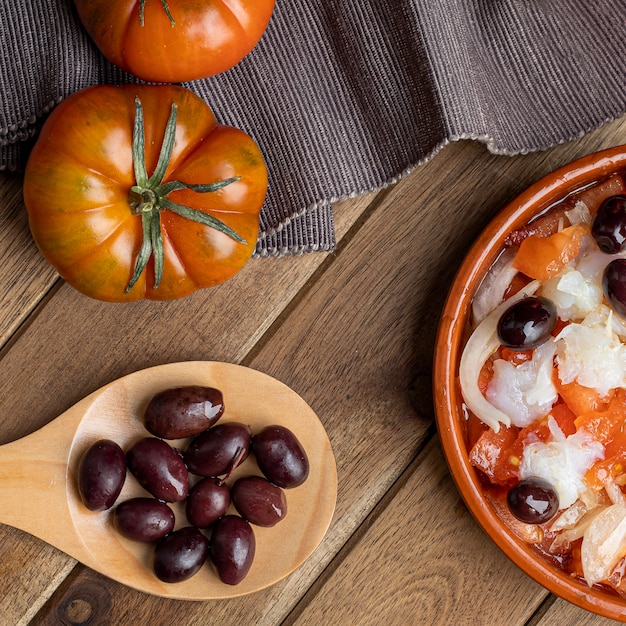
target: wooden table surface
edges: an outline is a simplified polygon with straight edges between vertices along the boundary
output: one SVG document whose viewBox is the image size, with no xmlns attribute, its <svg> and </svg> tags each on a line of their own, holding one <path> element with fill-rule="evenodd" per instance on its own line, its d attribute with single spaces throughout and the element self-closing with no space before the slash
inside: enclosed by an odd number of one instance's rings
<svg viewBox="0 0 626 626">
<path fill-rule="evenodd" d="M 576 141 L 548 151 L 514 157 L 491 155 L 480 142 L 463 141 L 446 146 L 431 160 L 388 189 L 335 205 L 338 246 L 334 253 L 252 260 L 237 277 L 221 286 L 172 303 L 107 304 L 88 299 L 63 283 L 31 242 L 18 175 L 0 174 L 0 335 L 1 341 L 0 444 L 32 433 L 95 389 L 125 374 L 157 364 L 190 360 L 217 360 L 247 365 L 279 379 L 301 395 L 320 417 L 332 442 L 338 470 L 338 500 L 329 532 L 313 555 L 292 575 L 267 590 L 238 599 L 198 602 L 161 599 L 131 590 L 100 575 L 39 540 L 7 526 L 0 526 L 0 624 L 292 625 L 297 626 L 412 624 L 602 625 L 610 622 L 551 595 L 507 560 L 475 522 L 461 500 L 445 464 L 435 426 L 431 388 L 431 366 L 438 319 L 453 275 L 476 235 L 491 217 L 528 185 L 564 163 L 595 150 L 626 143 L 626 118 L 609 123 Z"/>
</svg>

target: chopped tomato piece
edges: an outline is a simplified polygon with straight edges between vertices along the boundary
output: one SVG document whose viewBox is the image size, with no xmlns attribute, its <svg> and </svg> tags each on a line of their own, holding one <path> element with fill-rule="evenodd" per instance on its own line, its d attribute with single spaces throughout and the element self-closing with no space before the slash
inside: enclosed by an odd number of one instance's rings
<svg viewBox="0 0 626 626">
<path fill-rule="evenodd" d="M 514 267 L 533 279 L 546 280 L 557 274 L 573 259 L 577 256 L 581 245 L 583 235 L 588 233 L 588 225 L 577 224 L 547 237 L 541 237 L 537 235 L 531 235 L 522 242 L 513 263 Z"/>
<path fill-rule="evenodd" d="M 605 451 L 605 459 L 612 457 L 616 458 L 622 456 L 626 457 L 626 438 L 625 425 L 620 423 L 619 428 L 614 430 L 612 439 L 606 442 Z M 616 468 L 622 473 L 626 473 L 626 462 L 621 468 Z"/>
<path fill-rule="evenodd" d="M 484 396 L 486 393 L 487 387 L 489 383 L 493 377 L 494 370 L 493 365 L 493 359 L 489 358 L 491 359 L 487 359 L 480 371 L 478 378 L 478 385 L 479 389 Z"/>
<path fill-rule="evenodd" d="M 601 396 L 595 389 L 586 387 L 575 381 L 565 384 L 560 381 L 557 375 L 553 377 L 555 386 L 559 395 L 575 415 L 579 416 L 595 412 L 601 412 L 607 409 L 612 395 L 610 391 L 609 396 Z"/>
<path fill-rule="evenodd" d="M 502 426 L 496 434 L 491 428 L 484 431 L 470 451 L 469 458 L 472 465 L 483 472 L 492 483 L 502 485 L 517 477 L 517 465 L 511 448 L 517 440 L 520 429 L 514 426 Z"/>
<path fill-rule="evenodd" d="M 549 414 L 554 418 L 562 432 L 567 436 L 574 434 L 576 431 L 576 426 L 575 422 L 576 416 L 571 410 L 567 404 L 563 402 L 559 402 L 553 406 Z"/>
<path fill-rule="evenodd" d="M 604 445 L 606 445 L 618 434 L 623 430 L 626 413 L 626 390 L 620 388 L 615 391 L 606 409 L 602 411 L 592 411 L 578 416 L 575 421 L 577 429 L 584 429 L 591 433 L 595 439 Z"/>
<path fill-rule="evenodd" d="M 626 474 L 626 449 L 622 449 L 611 455 L 607 452 L 605 459 L 595 463 L 585 475 L 585 478 L 590 487 L 596 491 L 600 491 L 609 479 L 614 481 L 620 476 Z"/>
<path fill-rule="evenodd" d="M 473 413 L 469 412 L 467 421 L 466 422 L 466 436 L 468 449 L 472 449 L 480 437 L 489 427 L 477 417 Z"/>
<path fill-rule="evenodd" d="M 471 464 L 482 471 L 493 484 L 506 485 L 511 481 L 519 479 L 519 468 L 521 464 L 525 446 L 531 443 L 548 441 L 550 435 L 547 420 L 543 419 L 523 429 L 513 426 L 501 427 L 497 434 L 491 429 L 485 430 L 478 438 L 469 455 Z"/>
<path fill-rule="evenodd" d="M 595 439 L 601 442 L 605 442 L 609 439 L 614 426 L 609 418 L 607 412 L 592 411 L 580 415 L 576 418 L 575 422 L 577 430 L 585 430 L 593 435 Z"/>
<path fill-rule="evenodd" d="M 524 447 L 530 443 L 541 442 L 546 442 L 550 436 L 547 419 L 543 419 L 520 430 L 517 438 L 511 448 L 510 453 L 513 464 L 520 465 L 523 454 Z"/>
<path fill-rule="evenodd" d="M 501 358 L 507 361 L 516 366 L 521 364 L 532 359 L 533 355 L 533 350 L 517 351 L 503 346 L 501 349 Z"/>
<path fill-rule="evenodd" d="M 552 334 L 553 337 L 559 336 L 557 335 L 570 323 L 564 321 L 560 318 L 557 317 L 557 320 L 554 328 L 551 334 Z"/>
<path fill-rule="evenodd" d="M 605 446 L 604 457 L 596 462 L 585 474 L 585 480 L 591 488 L 599 492 L 602 488 L 610 482 L 615 483 L 621 487 L 626 484 L 626 390 L 620 388 L 615 393 L 606 411 L 579 417 L 576 421 L 577 426 L 593 433 L 595 439 L 599 441 Z"/>
</svg>

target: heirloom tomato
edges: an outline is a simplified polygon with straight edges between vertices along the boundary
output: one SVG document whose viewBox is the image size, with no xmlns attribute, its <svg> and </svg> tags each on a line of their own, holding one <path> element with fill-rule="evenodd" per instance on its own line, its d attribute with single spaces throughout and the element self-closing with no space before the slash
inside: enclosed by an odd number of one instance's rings
<svg viewBox="0 0 626 626">
<path fill-rule="evenodd" d="M 44 256 L 70 285 L 90 297 L 107 301 L 126 301 L 142 299 L 167 300 L 183 297 L 201 288 L 213 286 L 232 277 L 250 259 L 258 238 L 259 216 L 267 188 L 267 171 L 261 152 L 252 138 L 239 129 L 218 124 L 210 108 L 192 92 L 180 86 L 127 85 L 122 87 L 101 85 L 78 91 L 59 104 L 46 121 L 28 159 L 24 180 L 24 199 L 34 240 Z"/>
<path fill-rule="evenodd" d="M 198 79 L 224 72 L 234 66 L 256 46 L 266 29 L 274 8 L 275 0 L 143 0 L 74 0 L 80 18 L 87 32 L 107 59 L 124 70 L 144 80 L 159 82 L 179 82 Z"/>
</svg>

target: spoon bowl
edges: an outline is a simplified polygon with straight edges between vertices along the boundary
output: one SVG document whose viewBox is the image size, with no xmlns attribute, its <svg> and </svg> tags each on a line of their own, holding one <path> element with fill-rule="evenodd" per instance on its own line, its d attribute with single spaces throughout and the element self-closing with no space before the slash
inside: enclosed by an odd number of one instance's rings
<svg viewBox="0 0 626 626">
<path fill-rule="evenodd" d="M 298 394 L 276 379 L 250 368 L 226 363 L 196 361 L 162 365 L 135 372 L 112 382 L 87 396 L 41 429 L 19 440 L 0 446 L 0 498 L 12 506 L 0 509 L 0 522 L 20 529 L 47 542 L 87 566 L 116 581 L 149 594 L 178 599 L 205 600 L 240 596 L 266 588 L 290 574 L 310 556 L 326 533 L 334 512 L 337 492 L 337 478 L 335 460 L 326 431 L 314 412 Z M 220 422 L 232 420 L 249 423 L 254 433 L 273 423 L 288 427 L 304 445 L 310 464 L 309 477 L 302 486 L 286 491 L 288 510 L 286 517 L 274 528 L 253 527 L 256 539 L 256 555 L 248 576 L 237 586 L 223 584 L 209 564 L 189 580 L 174 584 L 161 582 L 152 571 L 153 546 L 128 540 L 114 530 L 112 522 L 113 509 L 105 512 L 92 512 L 83 505 L 77 489 L 77 470 L 82 455 L 98 439 L 112 439 L 126 451 L 137 439 L 149 436 L 141 419 L 149 399 L 159 391 L 183 385 L 214 386 L 223 392 L 225 411 Z M 129 473 L 118 501 L 148 495 Z M 251 455 L 232 475 L 228 482 L 246 474 L 261 474 Z M 185 525 L 184 502 L 172 505 L 176 518 L 176 529 Z M 188 440 L 169 441 L 175 447 L 184 448 Z"/>
</svg>

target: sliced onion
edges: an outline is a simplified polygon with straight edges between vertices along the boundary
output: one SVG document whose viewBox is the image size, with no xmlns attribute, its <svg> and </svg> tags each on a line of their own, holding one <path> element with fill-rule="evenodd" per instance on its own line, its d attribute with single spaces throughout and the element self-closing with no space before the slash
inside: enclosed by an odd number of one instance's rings
<svg viewBox="0 0 626 626">
<path fill-rule="evenodd" d="M 475 325 L 479 324 L 487 315 L 491 311 L 502 302 L 506 291 L 518 271 L 513 265 L 516 252 L 513 248 L 508 248 L 502 253 L 491 267 L 478 288 L 472 302 L 472 320 Z"/>
<path fill-rule="evenodd" d="M 558 534 L 550 546 L 551 553 L 558 553 L 564 549 L 568 549 L 571 543 L 584 536 L 585 533 L 595 518 L 607 508 L 606 506 L 596 506 L 588 510 L 583 503 L 580 508 L 577 508 L 573 516 L 575 519 L 582 511 L 582 515 L 571 527 L 567 527 Z M 551 531 L 559 531 L 560 529 L 554 527 L 556 522 L 550 528 Z M 570 508 L 577 507 L 577 503 Z M 567 514 L 566 510 L 563 515 Z"/>
<path fill-rule="evenodd" d="M 615 482 L 609 481 L 604 485 L 606 493 L 613 504 L 618 504 L 626 507 L 626 497 L 623 493 L 620 488 Z"/>
<path fill-rule="evenodd" d="M 521 291 L 504 301 L 487 315 L 474 331 L 470 337 L 462 353 L 459 368 L 459 379 L 464 401 L 468 408 L 482 421 L 496 432 L 499 431 L 501 422 L 506 426 L 510 426 L 510 418 L 503 412 L 492 405 L 484 396 L 478 387 L 478 377 L 486 361 L 497 349 L 500 344 L 497 335 L 497 328 L 500 317 L 511 305 L 525 297 L 534 294 L 540 285 L 540 281 L 536 280 L 530 283 Z"/>
<path fill-rule="evenodd" d="M 589 209 L 584 202 L 579 200 L 577 201 L 572 209 L 564 212 L 566 216 L 569 220 L 571 225 L 577 225 L 575 224 L 585 223 L 591 225 L 592 221 L 592 217 Z"/>
<path fill-rule="evenodd" d="M 626 554 L 626 507 L 619 504 L 613 504 L 604 509 L 592 522 L 584 533 L 581 549 L 581 560 L 584 578 L 590 587 L 596 583 L 608 579 L 619 560 Z"/>
<path fill-rule="evenodd" d="M 558 515 L 550 526 L 550 531 L 554 533 L 572 529 L 576 527 L 584 516 L 588 511 L 588 507 L 583 501 L 579 499 L 572 505 L 563 511 Z M 583 534 L 582 530 L 579 537 Z"/>
</svg>

